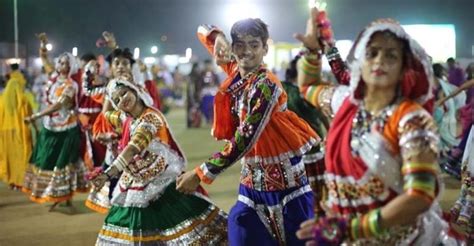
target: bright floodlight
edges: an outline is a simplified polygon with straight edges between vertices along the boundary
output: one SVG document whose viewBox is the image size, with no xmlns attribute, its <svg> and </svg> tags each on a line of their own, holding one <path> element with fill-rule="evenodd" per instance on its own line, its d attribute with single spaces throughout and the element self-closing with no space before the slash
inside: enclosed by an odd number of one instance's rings
<svg viewBox="0 0 474 246">
<path fill-rule="evenodd" d="M 144 59 L 144 63 L 148 65 L 154 64 L 156 62 L 156 58 L 154 57 L 145 57 Z"/>
<path fill-rule="evenodd" d="M 36 67 L 41 67 L 43 63 L 42 64 L 42 59 L 38 57 L 34 59 L 34 63 Z"/>
<path fill-rule="evenodd" d="M 186 57 L 179 57 L 178 60 L 179 63 L 184 64 L 189 62 L 189 59 Z"/>
<path fill-rule="evenodd" d="M 189 61 L 191 59 L 192 55 L 192 49 L 191 48 L 187 48 L 186 51 L 185 56 Z"/>
<path fill-rule="evenodd" d="M 134 54 L 133 57 L 134 59 L 138 59 L 140 55 L 140 50 L 137 46 L 134 50 Z"/>
<path fill-rule="evenodd" d="M 21 59 L 17 58 L 9 58 L 11 59 L 7 59 L 6 62 L 6 63 L 10 65 L 13 64 L 19 64 L 21 63 Z"/>
<path fill-rule="evenodd" d="M 46 48 L 49 52 L 50 51 L 53 49 L 53 45 L 49 43 L 47 45 L 46 43 Z"/>
<path fill-rule="evenodd" d="M 434 62 L 443 62 L 450 57 L 456 57 L 456 37 L 455 26 L 451 24 L 432 24 L 430 25 L 404 25 L 402 26 L 409 35 L 419 43 L 432 58 Z M 434 39 L 437 42 L 433 42 Z"/>
<path fill-rule="evenodd" d="M 73 47 L 72 51 L 72 55 L 75 56 L 77 56 L 78 50 L 78 48 L 77 47 Z"/>
<path fill-rule="evenodd" d="M 318 10 L 322 10 L 322 11 L 326 10 L 327 4 L 325 1 L 313 0 L 308 0 L 308 7 L 310 8 L 314 8 L 315 6 Z"/>
<path fill-rule="evenodd" d="M 158 47 L 156 46 L 152 46 L 151 48 L 151 52 L 152 54 L 156 54 L 158 51 Z"/>
<path fill-rule="evenodd" d="M 222 12 L 225 14 L 224 17 L 229 27 L 230 26 L 231 26 L 236 22 L 243 19 L 250 18 L 262 18 L 261 13 L 257 4 L 254 3 L 254 1 L 246 0 L 241 0 L 231 3 L 229 3 L 226 7 L 226 11 Z"/>
<path fill-rule="evenodd" d="M 335 44 L 339 51 L 340 56 L 344 58 L 345 59 L 349 53 L 351 48 L 352 48 L 353 42 L 352 40 L 337 40 Z"/>
</svg>

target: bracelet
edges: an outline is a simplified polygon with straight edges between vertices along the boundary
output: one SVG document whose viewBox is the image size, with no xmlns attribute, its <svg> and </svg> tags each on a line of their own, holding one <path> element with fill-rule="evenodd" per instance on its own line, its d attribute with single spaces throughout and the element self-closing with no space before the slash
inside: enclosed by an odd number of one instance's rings
<svg viewBox="0 0 474 246">
<path fill-rule="evenodd" d="M 119 171 L 123 171 L 126 167 L 127 166 L 127 162 L 120 154 L 113 162 L 111 165 L 108 169 L 108 170 L 113 166 L 115 166 Z"/>
<path fill-rule="evenodd" d="M 111 176 L 106 172 L 103 173 L 107 176 L 108 180 L 109 180 L 113 177 Z"/>
<path fill-rule="evenodd" d="M 434 175 L 437 175 L 437 168 L 435 164 L 436 163 L 430 162 L 425 163 L 419 162 L 408 162 L 402 165 L 402 175 L 408 175 L 406 174 L 425 172 L 430 173 Z"/>
<path fill-rule="evenodd" d="M 334 46 L 330 48 L 326 54 L 326 57 L 329 62 L 339 59 L 341 59 L 339 52 L 337 48 L 337 47 Z"/>
<path fill-rule="evenodd" d="M 302 57 L 300 60 L 302 61 L 299 64 L 300 69 L 306 74 L 310 76 L 319 78 L 320 76 L 320 66 L 318 65 L 312 64 L 308 61 L 306 57 Z"/>
<path fill-rule="evenodd" d="M 354 218 L 349 222 L 350 227 L 349 230 L 351 240 L 355 240 L 363 238 L 378 237 L 387 233 L 387 230 L 381 228 L 381 219 L 382 221 L 381 213 L 381 209 L 377 208 L 372 210 L 360 217 L 360 216 Z"/>
<path fill-rule="evenodd" d="M 31 119 L 34 120 L 38 119 L 38 118 L 42 117 L 40 113 L 38 112 L 36 113 L 32 115 L 31 114 Z"/>
</svg>

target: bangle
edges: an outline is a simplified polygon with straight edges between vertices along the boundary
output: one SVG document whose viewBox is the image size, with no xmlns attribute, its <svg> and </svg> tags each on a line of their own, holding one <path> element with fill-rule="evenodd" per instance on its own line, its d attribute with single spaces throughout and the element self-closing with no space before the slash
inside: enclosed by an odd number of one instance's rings
<svg viewBox="0 0 474 246">
<path fill-rule="evenodd" d="M 33 114 L 31 117 L 32 120 L 35 120 L 41 117 L 41 115 L 38 111 L 38 113 Z"/>
<path fill-rule="evenodd" d="M 333 60 L 341 59 L 339 52 L 336 46 L 331 47 L 328 51 L 327 50 L 326 57 L 329 62 L 335 61 Z"/>
<path fill-rule="evenodd" d="M 315 64 L 311 64 L 306 57 L 302 57 L 300 60 L 299 64 L 298 64 L 301 71 L 306 74 L 310 76 L 316 78 L 314 79 L 320 80 L 320 76 L 321 68 L 320 66 Z"/>
<path fill-rule="evenodd" d="M 381 228 L 381 219 L 382 221 L 381 213 L 381 209 L 377 208 L 372 210 L 365 214 L 361 217 L 356 217 L 351 220 L 349 224 L 350 226 L 349 233 L 350 231 L 350 239 L 355 240 L 363 238 L 378 237 L 382 235 L 386 234 L 387 230 Z"/>
<path fill-rule="evenodd" d="M 113 177 L 111 176 L 106 172 L 103 173 L 107 176 L 108 180 L 109 180 Z"/>
<path fill-rule="evenodd" d="M 109 169 L 113 166 L 115 166 L 119 171 L 123 171 L 126 167 L 127 166 L 127 162 L 120 154 L 113 162 L 109 168 L 107 169 Z"/>
<path fill-rule="evenodd" d="M 385 234 L 388 231 L 381 228 L 381 221 L 382 219 L 381 214 L 381 210 L 382 209 L 378 208 L 373 210 L 366 216 L 368 216 L 369 224 L 369 228 L 372 235 L 377 237 Z"/>
<path fill-rule="evenodd" d="M 110 175 L 109 172 L 111 172 L 112 168 L 112 166 L 109 166 L 103 173 L 106 175 L 109 180 L 113 178 L 114 177 L 116 176 L 114 175 Z"/>
</svg>

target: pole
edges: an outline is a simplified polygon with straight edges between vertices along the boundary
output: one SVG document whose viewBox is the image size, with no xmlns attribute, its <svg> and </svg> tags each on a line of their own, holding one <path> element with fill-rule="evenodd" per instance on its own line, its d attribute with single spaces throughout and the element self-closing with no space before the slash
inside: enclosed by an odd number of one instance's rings
<svg viewBox="0 0 474 246">
<path fill-rule="evenodd" d="M 15 50 L 15 58 L 19 58 L 18 49 L 18 13 L 17 4 L 17 0 L 13 0 L 14 2 L 14 32 Z"/>
</svg>

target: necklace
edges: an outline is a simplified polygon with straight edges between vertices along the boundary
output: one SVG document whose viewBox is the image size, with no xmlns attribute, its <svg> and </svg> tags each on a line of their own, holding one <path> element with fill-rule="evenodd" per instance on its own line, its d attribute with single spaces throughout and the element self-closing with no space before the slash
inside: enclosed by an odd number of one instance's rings
<svg viewBox="0 0 474 246">
<path fill-rule="evenodd" d="M 388 105 L 384 108 L 377 114 L 374 113 L 367 110 L 364 103 L 362 102 L 354 118 L 353 118 L 351 134 L 351 148 L 354 155 L 359 155 L 360 144 L 360 140 L 365 137 L 364 135 L 374 130 L 376 131 L 383 132 L 384 127 L 389 116 L 391 116 L 398 105 L 398 101 Z"/>
</svg>

